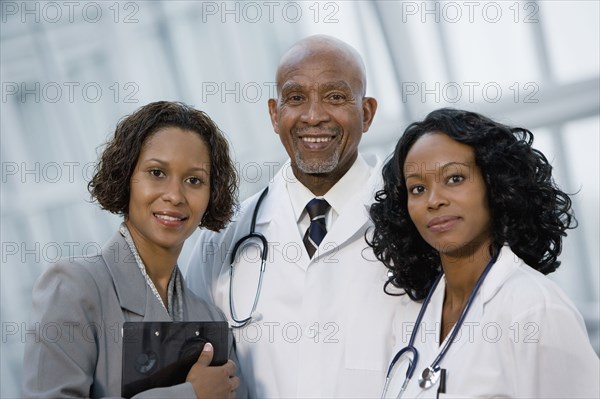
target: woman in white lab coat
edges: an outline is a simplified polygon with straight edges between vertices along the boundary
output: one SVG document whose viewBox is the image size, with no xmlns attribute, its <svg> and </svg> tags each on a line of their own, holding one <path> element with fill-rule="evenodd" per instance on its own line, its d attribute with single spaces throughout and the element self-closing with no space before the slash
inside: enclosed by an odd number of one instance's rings
<svg viewBox="0 0 600 399">
<path fill-rule="evenodd" d="M 476 113 L 442 108 L 429 114 L 424 121 L 411 124 L 399 141 L 393 155 L 383 169 L 384 185 L 371 209 L 375 227 L 371 244 L 377 256 L 391 271 L 386 290 L 405 295 L 406 306 L 398 309 L 394 323 L 395 342 L 384 397 L 395 397 L 400 393 L 407 397 L 599 397 L 600 362 L 589 341 L 581 315 L 560 288 L 544 275 L 556 270 L 566 230 L 575 227 L 570 198 L 555 185 L 551 173 L 551 166 L 543 154 L 532 148 L 533 136 L 528 130 L 504 126 Z"/>
</svg>

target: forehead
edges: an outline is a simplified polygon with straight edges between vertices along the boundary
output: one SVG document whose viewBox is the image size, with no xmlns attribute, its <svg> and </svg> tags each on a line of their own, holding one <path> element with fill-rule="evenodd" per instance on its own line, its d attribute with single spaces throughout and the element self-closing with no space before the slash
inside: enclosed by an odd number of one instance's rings
<svg viewBox="0 0 600 399">
<path fill-rule="evenodd" d="M 142 146 L 140 156 L 153 156 L 157 154 L 161 157 L 174 155 L 178 158 L 194 161 L 200 157 L 207 157 L 209 154 L 209 150 L 203 138 L 196 132 L 189 130 L 185 130 L 178 127 L 163 127 L 151 134 L 144 142 Z"/>
<path fill-rule="evenodd" d="M 326 52 L 303 54 L 289 59 L 278 68 L 277 79 L 278 88 L 280 92 L 290 87 L 299 88 L 308 88 L 312 89 L 320 87 L 333 86 L 345 86 L 350 90 L 360 92 L 364 86 L 362 73 L 356 62 L 342 53 Z"/>
<path fill-rule="evenodd" d="M 405 171 L 409 166 L 412 170 L 417 165 L 427 165 L 426 167 L 432 171 L 450 162 L 471 163 L 475 163 L 475 155 L 474 150 L 471 146 L 458 142 L 442 132 L 432 132 L 424 135 L 417 139 L 409 151 L 403 166 Z"/>
</svg>

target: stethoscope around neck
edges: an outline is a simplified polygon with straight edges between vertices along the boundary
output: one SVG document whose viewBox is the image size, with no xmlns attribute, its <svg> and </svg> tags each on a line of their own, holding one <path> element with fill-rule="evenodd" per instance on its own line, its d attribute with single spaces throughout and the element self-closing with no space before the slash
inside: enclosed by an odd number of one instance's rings
<svg viewBox="0 0 600 399">
<path fill-rule="evenodd" d="M 256 309 L 260 295 L 264 272 L 266 268 L 266 262 L 268 254 L 268 242 L 264 235 L 255 231 L 257 217 L 261 204 L 268 192 L 268 185 L 261 194 L 256 204 L 253 212 L 249 234 L 239 239 L 234 246 L 230 258 L 229 283 L 229 301 L 230 313 L 232 320 L 238 325 L 232 325 L 233 328 L 240 328 L 245 326 L 253 320 L 253 315 Z M 248 317 L 244 318 L 238 318 L 235 311 L 235 307 L 233 303 L 233 275 L 234 263 L 238 250 L 243 243 L 253 239 L 258 239 L 260 242 L 261 261 L 260 272 L 255 297 L 252 308 Z"/>
<path fill-rule="evenodd" d="M 421 307 L 414 327 L 410 337 L 409 344 L 398 351 L 391 361 L 386 374 L 386 378 L 381 398 L 385 398 L 388 388 L 393 376 L 393 370 L 395 365 L 402 356 L 407 355 L 412 356 L 409 360 L 409 364 L 404 381 L 397 398 L 401 398 L 418 365 L 419 353 L 414 344 L 417 334 L 426 310 L 430 302 L 434 292 L 444 273 L 440 273 L 430 289 Z M 460 329 L 477 293 L 487 274 L 497 259 L 497 254 L 489 262 L 479 277 L 468 299 L 464 309 L 454 327 L 451 334 L 446 340 L 444 346 L 432 363 L 427 367 L 423 371 L 419 377 L 419 386 L 424 389 L 428 389 L 437 383 L 440 377 L 441 368 L 440 363 L 448 351 Z"/>
</svg>

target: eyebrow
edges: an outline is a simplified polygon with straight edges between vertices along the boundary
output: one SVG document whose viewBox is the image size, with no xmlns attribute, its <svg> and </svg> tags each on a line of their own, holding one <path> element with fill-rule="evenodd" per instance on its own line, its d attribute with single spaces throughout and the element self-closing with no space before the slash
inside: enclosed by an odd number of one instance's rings
<svg viewBox="0 0 600 399">
<path fill-rule="evenodd" d="M 451 166 L 456 165 L 461 165 L 466 167 L 469 168 L 472 163 L 462 162 L 452 161 L 445 164 L 441 167 L 441 170 L 444 171 Z"/>
<path fill-rule="evenodd" d="M 441 166 L 440 171 L 443 172 L 450 167 L 456 165 L 461 165 L 470 168 L 473 163 L 474 162 L 463 162 L 451 161 Z M 413 172 L 415 173 L 406 174 L 405 177 L 405 181 L 409 179 L 410 178 L 414 178 L 419 177 L 423 174 L 419 172 Z M 428 169 L 426 169 L 427 173 Z"/>
<path fill-rule="evenodd" d="M 202 166 L 194 166 L 190 168 L 189 167 L 188 171 L 193 172 L 203 172 L 207 174 L 210 174 L 210 169 L 208 169 Z M 168 162 L 166 162 L 156 158 L 151 158 L 146 160 L 145 159 L 144 163 L 149 163 L 153 162 L 157 163 L 161 165 L 168 165 Z"/>
<path fill-rule="evenodd" d="M 287 82 L 282 86 L 281 91 L 283 93 L 293 91 L 301 91 L 303 90 L 303 86 L 301 84 L 294 82 Z"/>
</svg>

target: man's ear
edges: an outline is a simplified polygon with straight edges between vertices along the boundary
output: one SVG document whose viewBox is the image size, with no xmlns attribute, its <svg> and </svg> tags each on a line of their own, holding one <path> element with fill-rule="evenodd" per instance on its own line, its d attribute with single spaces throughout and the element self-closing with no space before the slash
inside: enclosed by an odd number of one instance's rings
<svg viewBox="0 0 600 399">
<path fill-rule="evenodd" d="M 377 100 L 372 97 L 364 97 L 362 101 L 363 113 L 363 133 L 367 132 L 374 118 L 377 108 Z"/>
<path fill-rule="evenodd" d="M 278 119 L 277 100 L 272 98 L 268 100 L 268 105 L 271 122 L 275 132 L 279 135 Z"/>
</svg>

